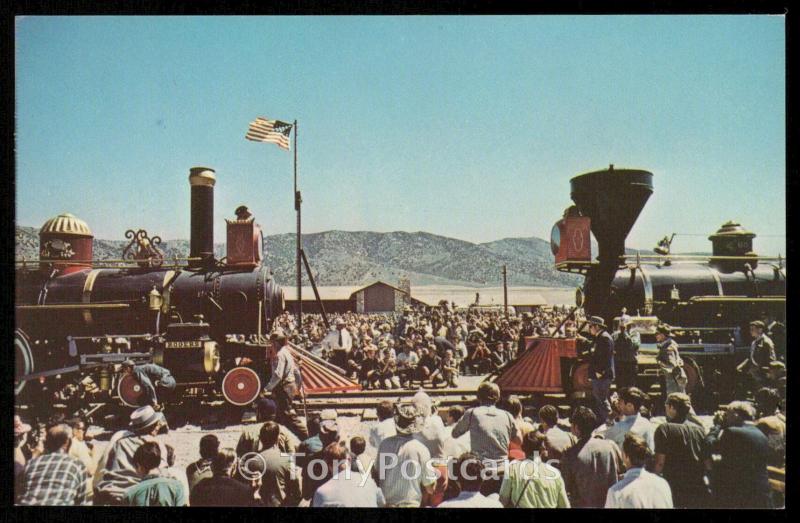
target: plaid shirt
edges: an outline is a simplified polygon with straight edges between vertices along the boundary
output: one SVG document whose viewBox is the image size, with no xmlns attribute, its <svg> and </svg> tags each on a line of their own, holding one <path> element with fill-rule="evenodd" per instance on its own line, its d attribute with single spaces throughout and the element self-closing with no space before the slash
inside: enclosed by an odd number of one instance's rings
<svg viewBox="0 0 800 523">
<path fill-rule="evenodd" d="M 24 479 L 23 495 L 20 501 L 20 505 L 85 505 L 89 504 L 86 497 L 89 478 L 85 466 L 77 459 L 60 452 L 56 452 L 43 455 L 30 461 L 26 467 Z"/>
</svg>

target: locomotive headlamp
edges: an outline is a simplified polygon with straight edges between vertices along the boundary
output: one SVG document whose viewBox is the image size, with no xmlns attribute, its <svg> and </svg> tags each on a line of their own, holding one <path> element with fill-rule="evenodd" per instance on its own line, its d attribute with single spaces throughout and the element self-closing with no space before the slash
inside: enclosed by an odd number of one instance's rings
<svg viewBox="0 0 800 523">
<path fill-rule="evenodd" d="M 550 243 L 551 251 L 555 257 L 557 256 L 560 248 L 561 240 L 561 233 L 560 222 L 555 224 L 551 230 L 551 234 Z"/>
<path fill-rule="evenodd" d="M 164 302 L 164 299 L 160 292 L 157 290 L 156 286 L 153 286 L 153 289 L 149 292 L 148 297 L 148 306 L 151 311 L 156 311 L 160 310 Z"/>
</svg>

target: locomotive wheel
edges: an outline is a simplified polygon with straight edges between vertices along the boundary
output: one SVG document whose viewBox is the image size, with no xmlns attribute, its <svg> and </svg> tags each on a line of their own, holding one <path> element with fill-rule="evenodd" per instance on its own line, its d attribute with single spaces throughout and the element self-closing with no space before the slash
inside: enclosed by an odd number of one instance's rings
<svg viewBox="0 0 800 523">
<path fill-rule="evenodd" d="M 138 383 L 132 375 L 128 374 L 123 376 L 118 380 L 117 389 L 118 397 L 125 406 L 136 408 L 141 407 L 140 402 L 141 398 L 144 393 L 142 386 Z"/>
<path fill-rule="evenodd" d="M 14 391 L 15 395 L 19 395 L 26 385 L 26 381 L 22 381 L 16 382 L 16 380 L 34 372 L 34 362 L 29 340 L 26 334 L 21 329 L 17 329 L 14 336 L 15 366 L 15 378 Z"/>
<path fill-rule="evenodd" d="M 589 362 L 582 362 L 584 363 L 579 363 L 573 366 L 571 374 L 571 384 L 573 392 L 586 392 L 591 390 L 591 383 L 589 380 Z"/>
<path fill-rule="evenodd" d="M 233 405 L 242 406 L 248 405 L 256 399 L 261 391 L 261 381 L 256 372 L 247 367 L 235 367 L 227 372 L 222 381 L 222 393 L 226 400 Z"/>
</svg>

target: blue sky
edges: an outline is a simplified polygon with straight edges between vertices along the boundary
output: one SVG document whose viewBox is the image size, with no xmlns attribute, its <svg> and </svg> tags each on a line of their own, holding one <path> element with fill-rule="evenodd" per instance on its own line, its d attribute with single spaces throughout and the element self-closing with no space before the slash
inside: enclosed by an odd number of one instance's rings
<svg viewBox="0 0 800 523">
<path fill-rule="evenodd" d="M 248 123 L 257 116 L 299 121 L 299 166 L 305 233 L 328 230 L 425 231 L 475 241 L 534 235 L 545 238 L 569 201 L 569 178 L 609 165 L 644 168 L 654 172 L 656 190 L 630 235 L 627 245 L 650 248 L 667 232 L 710 234 L 727 219 L 737 219 L 757 234 L 785 234 L 785 18 L 777 16 L 547 16 L 471 17 L 28 17 L 16 19 L 17 223 L 38 226 L 57 212 L 70 211 L 87 221 L 97 237 L 122 239 L 125 229 L 143 227 L 165 239 L 189 237 L 188 168 L 203 164 L 217 169 L 216 238 L 224 241 L 224 221 L 241 202 L 248 205 L 268 234 L 293 231 L 291 154 L 271 145 L 244 140 Z M 756 238 L 757 251 L 766 254 L 786 253 L 784 236 Z M 679 237 L 674 245 L 687 251 L 706 248 L 705 237 Z"/>
</svg>

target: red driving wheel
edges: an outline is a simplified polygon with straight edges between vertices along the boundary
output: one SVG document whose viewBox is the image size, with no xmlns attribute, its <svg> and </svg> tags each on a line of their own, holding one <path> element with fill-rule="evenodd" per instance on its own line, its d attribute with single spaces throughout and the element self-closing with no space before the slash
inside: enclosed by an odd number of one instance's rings
<svg viewBox="0 0 800 523">
<path fill-rule="evenodd" d="M 222 381 L 222 393 L 226 400 L 233 405 L 242 406 L 252 403 L 258 396 L 261 390 L 261 381 L 256 372 L 247 367 L 235 367 L 227 372 Z"/>
<path fill-rule="evenodd" d="M 145 392 L 142 387 L 131 374 L 125 374 L 118 381 L 117 389 L 118 395 L 123 404 L 129 407 L 139 407 L 141 398 Z"/>
</svg>

